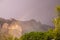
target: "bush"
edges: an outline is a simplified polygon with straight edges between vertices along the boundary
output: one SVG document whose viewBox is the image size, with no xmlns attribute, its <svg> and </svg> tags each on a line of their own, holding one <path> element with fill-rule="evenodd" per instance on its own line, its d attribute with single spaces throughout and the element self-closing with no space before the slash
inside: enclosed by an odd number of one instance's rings
<svg viewBox="0 0 60 40">
<path fill-rule="evenodd" d="M 29 32 L 31 33 L 27 33 L 20 38 L 20 40 L 47 40 L 47 36 L 46 33 L 42 32 Z"/>
</svg>

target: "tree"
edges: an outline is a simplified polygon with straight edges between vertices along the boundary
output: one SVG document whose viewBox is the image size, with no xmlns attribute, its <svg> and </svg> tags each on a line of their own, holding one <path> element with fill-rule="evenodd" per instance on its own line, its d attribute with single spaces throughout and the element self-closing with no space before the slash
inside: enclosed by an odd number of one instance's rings
<svg viewBox="0 0 60 40">
<path fill-rule="evenodd" d="M 49 40 L 53 39 L 53 35 L 52 30 L 51 28 L 48 32 L 47 30 L 46 37 L 47 35 L 47 40 Z"/>
<path fill-rule="evenodd" d="M 27 33 L 20 38 L 20 40 L 46 40 L 46 36 L 45 38 L 46 34 L 45 36 L 44 32 L 29 32 L 31 33 Z"/>
<path fill-rule="evenodd" d="M 57 6 L 56 11 L 57 9 L 58 14 L 57 12 L 57 16 L 53 21 L 55 27 L 54 32 L 54 39 L 56 40 L 60 40 L 60 6 Z"/>
</svg>

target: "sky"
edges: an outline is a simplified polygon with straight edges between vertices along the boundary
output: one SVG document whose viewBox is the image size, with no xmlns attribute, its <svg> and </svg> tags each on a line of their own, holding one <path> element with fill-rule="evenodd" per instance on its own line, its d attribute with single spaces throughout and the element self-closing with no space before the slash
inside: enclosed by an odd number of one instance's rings
<svg viewBox="0 0 60 40">
<path fill-rule="evenodd" d="M 14 18 L 22 21 L 26 21 L 32 19 L 34 19 L 41 22 L 43 24 L 51 25 L 52 27 L 52 18 L 55 17 L 55 12 L 56 14 L 55 10 L 54 10 L 57 5 L 60 5 L 60 0 L 0 0 L 0 17 L 5 18 L 9 18 L 7 19 L 12 18 Z"/>
</svg>

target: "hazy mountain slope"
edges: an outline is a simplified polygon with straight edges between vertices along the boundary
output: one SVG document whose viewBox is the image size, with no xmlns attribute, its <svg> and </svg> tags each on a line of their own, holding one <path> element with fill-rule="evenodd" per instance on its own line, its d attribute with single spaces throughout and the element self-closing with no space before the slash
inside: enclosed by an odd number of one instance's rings
<svg viewBox="0 0 60 40">
<path fill-rule="evenodd" d="M 23 33 L 27 32 L 36 31 L 42 31 L 40 30 L 41 22 L 39 25 L 39 22 L 34 21 L 36 20 L 29 20 L 31 21 L 27 21 L 21 22 L 22 27 L 23 31 Z"/>
<path fill-rule="evenodd" d="M 42 32 L 46 31 L 51 28 L 54 28 L 48 25 L 42 24 L 41 23 L 36 21 L 32 19 L 33 20 L 25 21 L 21 22 L 23 33 L 34 31 L 42 31 Z"/>
<path fill-rule="evenodd" d="M 52 28 L 54 28 L 48 25 L 42 24 L 40 23 L 42 22 L 38 22 L 33 19 L 28 21 L 21 21 L 14 19 L 6 19 L 0 18 L 0 31 L 4 32 L 5 33 L 10 34 L 17 37 L 20 36 L 25 33 L 35 31 L 40 31 L 45 32 L 43 31 L 48 31 L 48 29 Z"/>
</svg>

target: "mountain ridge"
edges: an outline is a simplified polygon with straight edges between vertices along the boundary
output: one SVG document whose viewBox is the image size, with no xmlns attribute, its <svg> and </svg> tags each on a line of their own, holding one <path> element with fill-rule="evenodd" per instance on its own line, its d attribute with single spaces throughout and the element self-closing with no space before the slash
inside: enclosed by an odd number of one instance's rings
<svg viewBox="0 0 60 40">
<path fill-rule="evenodd" d="M 8 19 L 0 18 L 0 26 L 1 24 L 0 28 L 2 32 L 3 31 L 5 33 L 13 35 L 14 37 L 18 37 L 24 34 L 25 33 L 34 31 L 43 32 L 48 31 L 51 27 L 52 29 L 54 28 L 48 25 L 43 24 L 40 22 L 35 21 L 37 20 L 32 19 L 28 21 L 20 21 L 13 18 L 12 19 Z"/>
</svg>

